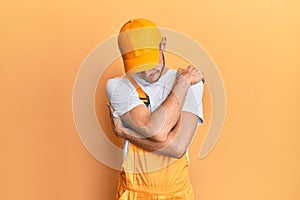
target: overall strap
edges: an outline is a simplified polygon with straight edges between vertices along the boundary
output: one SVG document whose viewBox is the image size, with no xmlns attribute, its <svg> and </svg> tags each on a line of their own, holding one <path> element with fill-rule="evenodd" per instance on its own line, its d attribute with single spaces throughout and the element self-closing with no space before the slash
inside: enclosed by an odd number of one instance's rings
<svg viewBox="0 0 300 200">
<path fill-rule="evenodd" d="M 141 99 L 148 108 L 150 104 L 150 100 L 149 97 L 144 91 L 137 83 L 133 77 L 129 75 L 126 75 L 125 78 L 127 78 L 135 88 L 137 92 L 140 99 L 140 101 Z"/>
</svg>

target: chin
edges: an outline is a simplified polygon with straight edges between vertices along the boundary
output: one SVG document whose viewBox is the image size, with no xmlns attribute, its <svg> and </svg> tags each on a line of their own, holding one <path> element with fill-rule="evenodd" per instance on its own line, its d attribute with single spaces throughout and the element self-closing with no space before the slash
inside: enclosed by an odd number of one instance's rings
<svg viewBox="0 0 300 200">
<path fill-rule="evenodd" d="M 159 77 L 155 77 L 155 78 L 148 79 L 147 82 L 152 83 L 154 83 L 158 81 L 159 79 Z"/>
<path fill-rule="evenodd" d="M 144 80 L 149 83 L 153 83 L 157 81 L 155 79 L 155 81 L 147 79 L 148 80 Z"/>
</svg>

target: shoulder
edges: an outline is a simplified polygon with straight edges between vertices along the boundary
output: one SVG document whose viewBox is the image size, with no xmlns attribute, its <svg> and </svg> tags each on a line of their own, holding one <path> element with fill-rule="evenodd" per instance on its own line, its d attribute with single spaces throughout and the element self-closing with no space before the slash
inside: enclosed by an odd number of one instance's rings
<svg viewBox="0 0 300 200">
<path fill-rule="evenodd" d="M 199 117 L 199 122 L 197 123 L 202 124 L 203 122 L 202 98 L 203 96 L 203 83 L 202 81 L 198 83 L 191 86 L 188 91 L 185 102 L 183 107 L 183 111 L 189 112 L 194 114 Z"/>
<path fill-rule="evenodd" d="M 196 104 L 198 104 L 202 101 L 203 91 L 203 83 L 202 81 L 198 83 L 191 86 L 190 87 L 188 90 L 186 98 L 186 101 L 194 101 L 199 102 Z"/>
<path fill-rule="evenodd" d="M 143 104 L 144 103 L 140 100 L 135 88 L 134 87 L 127 78 L 123 77 L 115 77 L 117 78 L 112 78 L 106 81 L 106 95 L 111 104 L 114 109 L 114 111 L 113 115 L 116 116 L 121 116 L 135 107 L 141 104 Z"/>
<path fill-rule="evenodd" d="M 112 94 L 117 93 L 124 93 L 135 90 L 135 89 L 132 85 L 129 80 L 124 77 L 114 77 L 116 78 L 111 78 L 107 80 L 106 85 L 106 92 L 109 98 L 110 98 Z"/>
<path fill-rule="evenodd" d="M 109 86 L 116 84 L 122 84 L 126 83 L 126 81 L 127 79 L 123 77 L 116 77 L 108 79 L 106 85 Z"/>
<path fill-rule="evenodd" d="M 203 93 L 203 83 L 202 81 L 198 83 L 191 86 L 190 87 L 188 90 L 187 96 L 186 97 L 185 104 L 190 104 L 191 106 L 194 105 L 200 105 L 202 101 Z"/>
<path fill-rule="evenodd" d="M 111 78 L 107 80 L 106 84 L 106 88 L 108 89 L 118 87 L 131 87 L 132 85 L 128 79 L 124 77 L 114 77 L 116 78 Z"/>
<path fill-rule="evenodd" d="M 198 83 L 193 85 L 188 89 L 190 90 L 197 93 L 203 93 L 203 81 L 201 81 Z"/>
</svg>

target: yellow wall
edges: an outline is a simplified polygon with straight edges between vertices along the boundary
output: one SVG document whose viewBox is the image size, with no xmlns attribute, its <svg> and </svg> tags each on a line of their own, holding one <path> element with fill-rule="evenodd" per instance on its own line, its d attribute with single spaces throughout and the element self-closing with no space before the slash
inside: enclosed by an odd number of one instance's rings
<svg viewBox="0 0 300 200">
<path fill-rule="evenodd" d="M 192 181 L 197 199 L 208 200 L 228 199 L 263 200 L 296 200 L 300 199 L 300 144 L 300 125 L 299 121 L 300 101 L 300 62 L 299 58 L 300 34 L 300 2 L 295 0 L 241 1 L 237 0 L 221 1 L 164 1 L 86 1 L 24 1 L 0 0 L 0 89 L 1 93 L 0 104 L 0 199 L 47 200 L 59 199 L 86 200 L 113 199 L 116 191 L 117 172 L 103 165 L 89 154 L 82 144 L 77 134 L 72 116 L 72 91 L 75 78 L 81 64 L 91 50 L 101 42 L 118 31 L 121 25 L 130 18 L 143 17 L 151 19 L 159 26 L 177 30 L 193 38 L 205 48 L 217 65 L 223 78 L 227 95 L 227 116 L 221 138 L 212 153 L 201 161 L 197 156 L 210 116 L 209 94 L 206 87 L 204 99 L 205 115 L 207 123 L 201 127 L 190 151 L 192 163 L 190 168 Z"/>
</svg>

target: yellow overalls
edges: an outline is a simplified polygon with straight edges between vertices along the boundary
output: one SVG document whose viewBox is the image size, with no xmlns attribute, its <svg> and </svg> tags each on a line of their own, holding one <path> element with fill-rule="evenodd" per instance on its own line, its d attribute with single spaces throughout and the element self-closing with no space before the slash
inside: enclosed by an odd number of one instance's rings
<svg viewBox="0 0 300 200">
<path fill-rule="evenodd" d="M 122 165 L 122 172 L 120 173 L 119 180 L 118 190 L 116 199 L 119 200 L 194 200 L 194 195 L 192 187 L 189 180 L 188 159 L 186 153 L 181 159 L 177 159 L 149 152 L 131 143 L 130 144 L 127 156 Z M 149 104 L 148 97 L 132 78 L 128 78 L 136 88 L 140 98 L 147 105 Z"/>
</svg>

